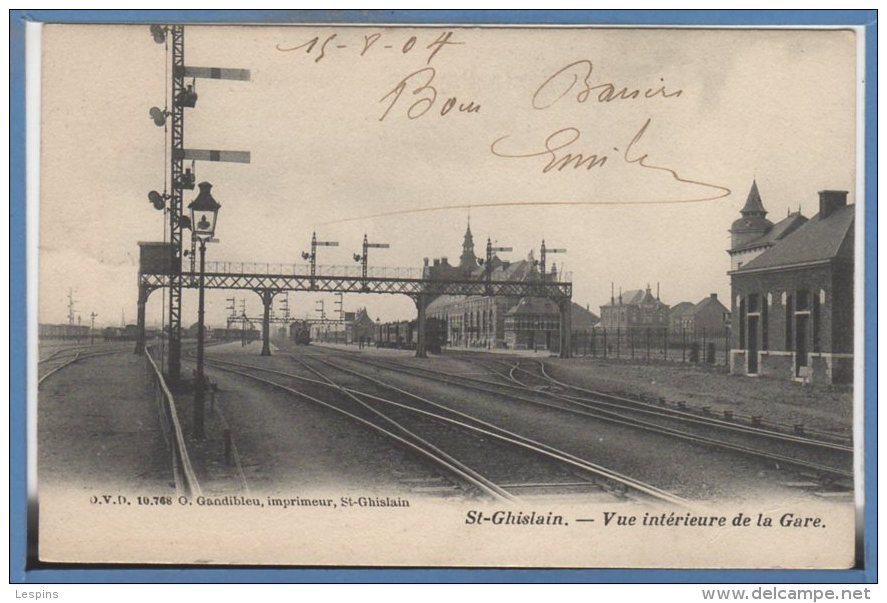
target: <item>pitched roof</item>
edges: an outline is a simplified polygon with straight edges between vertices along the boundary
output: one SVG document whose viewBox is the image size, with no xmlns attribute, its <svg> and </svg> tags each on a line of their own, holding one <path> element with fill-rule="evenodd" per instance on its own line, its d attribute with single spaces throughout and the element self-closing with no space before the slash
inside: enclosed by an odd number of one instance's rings
<svg viewBox="0 0 887 603">
<path fill-rule="evenodd" d="M 585 329 L 590 328 L 600 322 L 600 318 L 596 314 L 585 308 L 575 302 L 571 302 L 571 327 L 574 329 Z"/>
<path fill-rule="evenodd" d="M 670 308 L 669 316 L 673 316 L 673 317 L 686 315 L 691 313 L 695 305 L 694 303 L 685 301 L 686 302 L 681 302 Z"/>
<path fill-rule="evenodd" d="M 649 289 L 640 289 L 636 290 L 629 290 L 621 293 L 621 305 L 639 305 L 645 303 L 657 303 L 664 305 L 661 301 L 657 300 L 655 296 L 651 293 Z M 620 296 L 616 296 L 612 303 L 605 304 L 600 307 L 618 306 L 620 303 Z"/>
<path fill-rule="evenodd" d="M 551 300 L 546 298 L 528 297 L 522 297 L 515 305 L 506 312 L 507 315 L 526 314 L 538 315 L 543 314 L 556 314 L 558 311 L 557 305 Z"/>
<path fill-rule="evenodd" d="M 785 218 L 775 224 L 763 235 L 731 250 L 732 251 L 739 251 L 773 244 L 775 241 L 780 240 L 808 221 L 800 212 L 796 212 L 790 214 Z"/>
<path fill-rule="evenodd" d="M 531 261 L 525 260 L 514 262 L 506 262 L 494 256 L 491 280 L 496 281 L 525 281 L 539 278 L 539 273 Z M 467 296 L 451 295 L 441 295 L 432 300 L 426 310 L 435 311 L 452 303 L 466 300 Z M 468 275 L 467 279 L 482 281 L 487 277 L 484 266 L 479 266 Z"/>
<path fill-rule="evenodd" d="M 742 273 L 759 269 L 766 269 L 836 259 L 852 260 L 854 251 L 854 227 L 855 205 L 848 205 L 835 210 L 824 219 L 818 214 L 775 243 L 772 247 L 734 272 Z"/>
<path fill-rule="evenodd" d="M 752 213 L 759 213 L 765 216 L 767 212 L 764 208 L 756 182 L 754 180 L 748 195 L 745 205 L 740 213 L 744 215 Z"/>
<path fill-rule="evenodd" d="M 614 304 L 618 306 L 620 298 L 623 305 L 628 305 L 639 304 L 644 298 L 645 294 L 645 290 L 641 289 L 631 290 L 622 292 L 615 300 Z"/>
<path fill-rule="evenodd" d="M 716 297 L 708 296 L 693 306 L 689 313 L 695 315 L 704 310 L 712 307 L 716 308 L 718 312 L 724 312 L 729 313 L 729 309 Z"/>
</svg>

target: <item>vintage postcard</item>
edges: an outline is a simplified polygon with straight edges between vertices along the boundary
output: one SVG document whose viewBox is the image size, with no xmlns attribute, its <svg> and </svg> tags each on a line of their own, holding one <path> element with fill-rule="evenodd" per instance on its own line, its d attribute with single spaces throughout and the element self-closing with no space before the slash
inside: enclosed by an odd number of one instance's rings
<svg viewBox="0 0 887 603">
<path fill-rule="evenodd" d="M 863 195 L 860 186 L 860 31 L 852 28 L 734 28 L 316 25 L 156 25 L 45 24 L 40 30 L 38 239 L 33 242 L 38 283 L 35 368 L 37 558 L 44 563 L 419 567 L 656 568 L 851 568 L 857 564 L 862 457 L 853 421 L 860 420 Z"/>
</svg>

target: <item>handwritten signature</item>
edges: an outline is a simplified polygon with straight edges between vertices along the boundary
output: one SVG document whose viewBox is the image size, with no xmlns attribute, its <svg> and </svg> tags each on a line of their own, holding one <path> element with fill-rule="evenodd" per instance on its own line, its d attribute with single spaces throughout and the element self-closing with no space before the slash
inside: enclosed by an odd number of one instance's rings
<svg viewBox="0 0 887 603">
<path fill-rule="evenodd" d="M 603 153 L 590 153 L 563 152 L 566 148 L 570 147 L 580 139 L 581 133 L 579 129 L 574 127 L 567 127 L 556 131 L 545 138 L 543 150 L 526 153 L 507 152 L 502 149 L 504 141 L 511 137 L 507 135 L 494 140 L 490 146 L 491 153 L 500 158 L 519 159 L 542 157 L 548 160 L 542 169 L 542 173 L 561 172 L 569 168 L 575 170 L 583 168 L 587 171 L 603 168 L 611 161 L 611 156 Z M 720 191 L 716 196 L 685 201 L 701 201 L 718 199 L 731 195 L 731 190 L 722 186 L 682 177 L 676 170 L 670 167 L 651 164 L 647 153 L 641 153 L 637 148 L 652 122 L 652 118 L 648 118 L 634 136 L 622 153 L 621 158 L 625 163 L 635 165 L 642 168 L 666 172 L 676 181 L 687 184 L 693 184 Z M 618 153 L 618 148 L 614 148 Z"/>
<path fill-rule="evenodd" d="M 551 75 L 534 93 L 532 99 L 532 107 L 539 110 L 551 107 L 578 87 L 575 97 L 576 102 L 581 104 L 593 99 L 600 103 L 607 103 L 618 101 L 663 98 L 676 98 L 682 95 L 683 89 L 669 90 L 664 83 L 664 79 L 660 78 L 661 84 L 657 87 L 638 88 L 620 87 L 610 82 L 595 84 L 591 81 L 593 66 L 591 60 L 583 59 L 569 64 Z"/>
</svg>

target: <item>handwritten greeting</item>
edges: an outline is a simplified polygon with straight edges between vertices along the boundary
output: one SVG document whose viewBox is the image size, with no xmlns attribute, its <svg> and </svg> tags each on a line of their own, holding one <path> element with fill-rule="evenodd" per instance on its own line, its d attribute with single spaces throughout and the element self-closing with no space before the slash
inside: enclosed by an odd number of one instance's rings
<svg viewBox="0 0 887 603">
<path fill-rule="evenodd" d="M 628 129 L 621 141 L 602 140 L 594 122 L 589 122 L 589 108 L 604 105 L 657 106 L 681 103 L 689 94 L 683 87 L 666 82 L 665 77 L 657 75 L 647 81 L 617 81 L 599 76 L 592 58 L 580 58 L 557 68 L 526 92 L 526 101 L 531 109 L 542 114 L 556 106 L 577 108 L 577 122 L 541 126 L 542 132 L 535 141 L 506 132 L 491 136 L 487 152 L 504 161 L 523 161 L 536 166 L 542 176 L 555 177 L 559 174 L 582 172 L 592 175 L 608 171 L 619 165 L 636 168 L 644 173 L 666 175 L 674 182 L 693 187 L 693 194 L 654 203 L 691 203 L 721 199 L 731 194 L 730 188 L 689 176 L 691 168 L 678 166 L 677 161 L 661 157 L 653 158 L 645 148 L 656 129 L 652 117 L 642 118 L 635 129 Z M 430 65 L 445 51 L 450 54 L 454 45 L 464 49 L 468 45 L 450 30 L 423 35 L 407 35 L 386 30 L 359 35 L 334 33 L 314 36 L 294 44 L 276 44 L 278 52 L 295 53 L 318 64 L 331 57 L 349 54 L 358 60 L 368 55 L 418 57 L 425 64 L 387 82 L 383 79 L 376 100 L 379 122 L 446 119 L 482 121 L 484 115 L 506 113 L 517 109 L 501 105 L 503 97 L 483 98 L 465 86 L 464 81 L 440 66 Z M 610 204 L 614 201 L 577 200 L 568 204 Z M 548 206 L 552 201 L 521 202 Z M 411 213 L 430 209 L 416 208 L 397 213 Z M 515 205 L 511 201 L 489 205 Z M 585 140 L 595 140 L 593 148 Z M 557 115 L 562 120 L 564 113 L 562 109 Z M 360 216 L 352 219 L 362 219 L 375 216 Z M 660 110 L 656 121 L 663 120 Z"/>
</svg>

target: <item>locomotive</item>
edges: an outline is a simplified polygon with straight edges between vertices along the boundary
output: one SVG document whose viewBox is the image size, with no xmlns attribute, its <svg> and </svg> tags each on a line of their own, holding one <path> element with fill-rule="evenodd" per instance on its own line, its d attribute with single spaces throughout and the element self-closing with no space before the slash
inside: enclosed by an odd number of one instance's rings
<svg viewBox="0 0 887 603">
<path fill-rule="evenodd" d="M 289 337 L 291 342 L 297 345 L 309 345 L 311 341 L 310 332 L 310 325 L 307 321 L 301 320 L 297 320 L 290 323 L 289 328 Z"/>
</svg>

